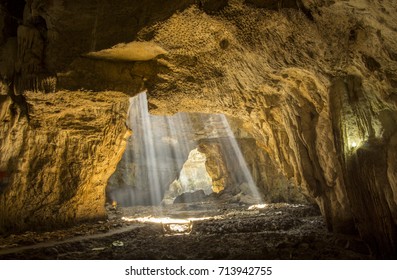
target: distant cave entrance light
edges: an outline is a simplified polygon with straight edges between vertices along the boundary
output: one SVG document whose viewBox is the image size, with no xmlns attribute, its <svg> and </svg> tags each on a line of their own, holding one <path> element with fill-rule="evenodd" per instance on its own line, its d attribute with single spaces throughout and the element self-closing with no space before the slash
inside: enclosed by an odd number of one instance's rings
<svg viewBox="0 0 397 280">
<path fill-rule="evenodd" d="M 198 149 L 195 149 L 190 152 L 187 160 L 184 164 L 180 173 L 178 179 L 174 180 L 165 194 L 162 203 L 165 204 L 173 204 L 176 198 L 181 195 L 187 193 L 196 193 L 201 191 L 203 195 L 209 195 L 213 192 L 212 185 L 212 180 L 210 176 L 207 171 L 205 164 L 206 160 L 206 155 L 198 151 Z"/>
<path fill-rule="evenodd" d="M 150 115 L 148 109 L 147 94 L 144 92 L 130 99 L 130 104 L 127 122 L 127 126 L 133 131 L 132 135 L 128 140 L 127 147 L 120 162 L 117 167 L 116 171 L 109 180 L 107 190 L 108 201 L 114 201 L 121 206 L 150 205 L 171 204 L 177 196 L 186 193 L 202 192 L 204 196 L 222 191 L 225 187 L 223 181 L 213 182 L 214 170 L 218 169 L 216 162 L 209 166 L 206 151 L 200 151 L 201 143 L 208 141 L 207 146 L 216 145 L 222 153 L 224 160 L 218 162 L 224 166 L 230 166 L 231 170 L 224 171 L 220 176 L 233 178 L 233 183 L 242 187 L 254 197 L 260 198 L 260 196 L 245 159 L 226 117 L 221 114 L 180 113 L 171 116 L 164 116 Z M 212 174 L 208 168 L 212 170 Z"/>
</svg>

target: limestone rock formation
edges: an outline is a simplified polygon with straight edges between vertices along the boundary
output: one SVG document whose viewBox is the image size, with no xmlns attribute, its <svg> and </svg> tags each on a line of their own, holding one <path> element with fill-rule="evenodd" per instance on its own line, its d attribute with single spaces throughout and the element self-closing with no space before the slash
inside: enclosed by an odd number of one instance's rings
<svg viewBox="0 0 397 280">
<path fill-rule="evenodd" d="M 53 94 L 25 93 L 29 108 L 28 116 L 13 112 L 13 108 L 1 108 L 3 112 L 10 111 L 1 118 L 2 130 L 0 137 L 0 169 L 5 178 L 1 178 L 0 199 L 0 231 L 16 231 L 32 229 L 48 229 L 65 226 L 80 221 L 107 217 L 104 208 L 105 200 L 105 189 L 107 180 L 114 170 L 124 150 L 127 130 L 125 122 L 128 106 L 128 95 L 112 92 L 97 93 L 89 92 L 71 92 L 64 91 Z"/>
<path fill-rule="evenodd" d="M 214 192 L 235 196 L 241 193 L 244 195 L 258 196 L 259 201 L 270 203 L 280 202 L 297 203 L 306 203 L 308 202 L 302 191 L 283 175 L 273 163 L 268 154 L 261 148 L 257 146 L 255 139 L 247 137 L 248 138 L 237 138 L 236 142 L 247 165 L 247 167 L 258 192 L 257 194 L 252 193 L 245 178 L 241 171 L 241 165 L 233 153 L 231 139 L 223 138 L 203 139 L 199 141 L 199 151 L 206 155 L 206 168 L 211 178 Z"/>
<path fill-rule="evenodd" d="M 238 118 L 281 170 L 317 202 L 330 230 L 345 233 L 358 233 L 370 244 L 374 254 L 385 257 L 397 254 L 397 157 L 396 149 L 397 141 L 397 23 L 395 19 L 397 8 L 395 1 L 354 0 L 342 1 L 321 0 L 277 1 L 230 0 L 219 6 L 205 1 L 140 1 L 55 1 L 37 0 L 28 1 L 22 13 L 20 8 L 5 11 L 12 1 L 2 0 L 0 14 L 2 63 L 1 67 L 1 118 L 19 118 L 15 111 L 27 116 L 1 126 L 1 170 L 25 164 L 22 157 L 13 157 L 20 163 L 8 165 L 3 159 L 14 146 L 29 152 L 27 139 L 17 136 L 30 131 L 35 119 L 27 119 L 35 105 L 26 106 L 30 95 L 23 95 L 23 89 L 51 91 L 56 87 L 66 89 L 116 90 L 131 93 L 141 88 L 148 88 L 150 108 L 153 113 L 170 114 L 183 111 L 227 114 Z M 134 40 L 146 41 L 161 48 L 167 52 L 148 61 L 118 62 L 80 56 Z M 27 179 L 22 179 L 10 201 L 18 201 L 20 215 L 29 216 L 18 199 L 25 189 L 29 189 Z M 34 178 L 42 174 L 41 162 L 27 166 Z M 49 160 L 54 158 L 41 156 L 41 149 L 30 151 L 32 158 Z M 114 138 L 119 140 L 124 131 L 120 127 Z M 54 183 L 54 189 L 62 190 L 62 184 Z M 79 167 L 84 173 L 89 166 L 85 164 Z M 7 188 L 2 188 L 2 205 Z M 60 139 L 67 150 L 70 143 Z M 111 120 L 112 110 L 103 121 Z M 98 79 L 97 73 L 101 73 L 107 79 Z M 14 1 L 24 8 L 23 0 Z M 121 149 L 116 144 L 108 149 Z M 48 188 L 47 181 L 39 186 Z M 15 43 L 18 51 L 12 55 Z M 33 194 L 42 192 L 32 188 Z M 11 185 L 16 180 L 11 174 Z M 64 162 L 72 163 L 72 158 Z"/>
<path fill-rule="evenodd" d="M 294 177 L 296 184 L 303 187 L 318 203 L 330 229 L 339 232 L 353 232 L 357 229 L 363 237 L 371 243 L 374 253 L 382 255 L 394 254 L 396 250 L 396 189 L 392 167 L 395 160 L 388 157 L 395 148 L 396 118 L 395 78 L 396 24 L 391 15 L 397 8 L 391 1 L 385 1 L 381 4 L 371 1 L 337 1 L 331 5 L 315 6 L 307 1 L 303 1 L 311 12 L 311 16 L 296 10 L 284 9 L 272 11 L 250 7 L 238 1 L 229 1 L 229 6 L 216 16 L 209 16 L 193 7 L 163 23 L 143 31 L 156 34 L 153 40 L 169 52 L 162 61 L 170 69 L 159 74 L 159 78 L 148 85 L 152 93 L 151 102 L 156 105 L 155 112 L 173 112 L 183 110 L 221 112 L 239 117 L 245 121 L 245 125 L 289 177 Z"/>
</svg>

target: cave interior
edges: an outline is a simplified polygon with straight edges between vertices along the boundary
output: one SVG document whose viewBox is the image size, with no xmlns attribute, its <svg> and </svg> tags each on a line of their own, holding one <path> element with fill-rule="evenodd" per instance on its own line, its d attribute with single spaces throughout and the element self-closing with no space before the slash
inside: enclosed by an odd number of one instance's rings
<svg viewBox="0 0 397 280">
<path fill-rule="evenodd" d="M 320 0 L 213 0 L 127 1 L 0 0 L 0 259 L 396 259 L 397 252 L 397 29 L 395 1 L 352 0 L 344 1 Z"/>
</svg>

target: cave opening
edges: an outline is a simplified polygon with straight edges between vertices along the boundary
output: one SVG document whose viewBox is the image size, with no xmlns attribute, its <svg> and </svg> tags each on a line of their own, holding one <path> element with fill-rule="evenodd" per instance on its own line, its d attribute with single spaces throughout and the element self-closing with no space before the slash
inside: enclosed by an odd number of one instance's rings
<svg viewBox="0 0 397 280">
<path fill-rule="evenodd" d="M 260 199 L 261 195 L 258 190 L 238 142 L 248 137 L 236 136 L 226 117 L 221 114 L 181 113 L 171 116 L 158 116 L 149 114 L 146 93 L 142 93 L 131 99 L 127 124 L 134 133 L 128 140 L 127 148 L 115 172 L 108 182 L 107 196 L 111 201 L 123 206 L 171 204 L 181 195 L 187 196 L 201 193 L 206 196 L 224 191 L 227 185 L 236 184 L 246 189 L 245 192 Z"/>
<path fill-rule="evenodd" d="M 268 156 L 256 143 L 255 139 L 244 129 L 239 121 L 221 114 L 195 113 L 180 112 L 170 116 L 150 115 L 148 106 L 147 93 L 143 92 L 130 99 L 130 104 L 127 125 L 132 131 L 132 135 L 128 138 L 127 147 L 115 171 L 108 181 L 106 192 L 109 213 L 117 209 L 122 209 L 124 220 L 131 222 L 162 223 L 165 234 L 173 231 L 178 234 L 190 233 L 194 222 L 216 216 L 220 209 L 233 209 L 241 213 L 266 208 L 267 204 L 280 203 L 295 205 L 309 204 L 306 197 L 285 177 L 278 170 Z"/>
</svg>

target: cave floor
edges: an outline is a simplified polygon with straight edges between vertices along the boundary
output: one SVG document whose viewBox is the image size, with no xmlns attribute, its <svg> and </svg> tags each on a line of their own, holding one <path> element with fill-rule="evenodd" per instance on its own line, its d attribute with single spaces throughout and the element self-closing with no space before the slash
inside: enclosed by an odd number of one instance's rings
<svg viewBox="0 0 397 280">
<path fill-rule="evenodd" d="M 311 205 L 270 204 L 263 208 L 250 208 L 246 205 L 225 203 L 201 202 L 202 203 L 176 204 L 162 208 L 158 207 L 141 206 L 125 208 L 107 205 L 109 220 L 82 224 L 67 229 L 48 232 L 27 232 L 23 234 L 0 237 L 0 259 L 145 259 L 149 260 L 162 259 L 353 259 L 372 259 L 367 246 L 357 238 L 332 234 L 328 232 L 318 210 Z M 188 234 L 177 234 L 168 232 L 167 227 L 160 223 L 145 222 L 134 220 L 145 217 L 165 217 L 181 219 L 192 218 L 198 219 L 191 222 Z"/>
</svg>

